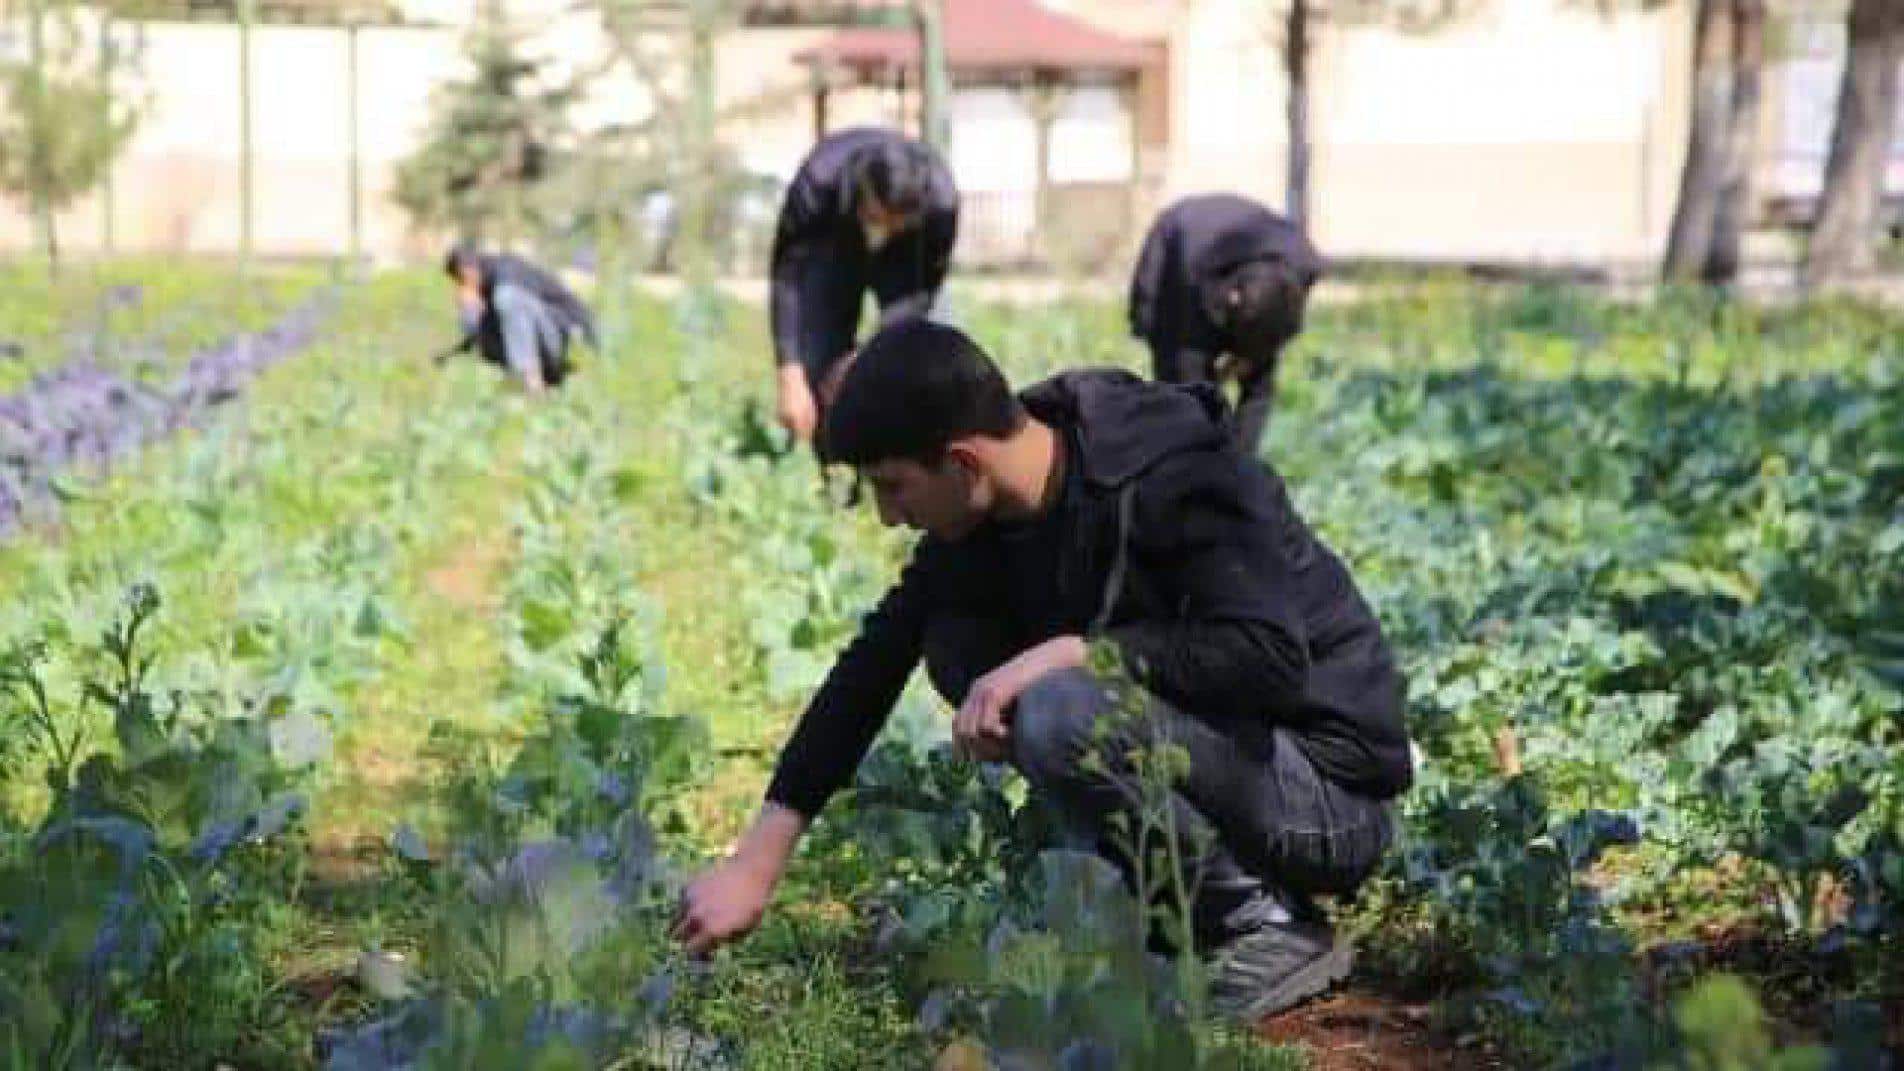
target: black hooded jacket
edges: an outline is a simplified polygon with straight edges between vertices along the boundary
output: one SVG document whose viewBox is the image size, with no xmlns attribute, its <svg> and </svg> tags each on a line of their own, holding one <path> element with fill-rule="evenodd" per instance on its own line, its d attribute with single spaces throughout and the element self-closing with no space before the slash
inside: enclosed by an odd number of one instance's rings
<svg viewBox="0 0 1904 1071">
<path fill-rule="evenodd" d="M 1290 266 L 1306 285 L 1313 285 L 1322 269 L 1320 256 L 1302 233 L 1282 217 L 1254 201 L 1225 193 L 1182 198 L 1159 215 L 1147 235 L 1131 283 L 1128 314 L 1132 335 L 1158 345 L 1196 349 L 1213 354 L 1230 350 L 1231 342 L 1212 318 L 1212 288 L 1233 270 L 1253 260 L 1279 261 Z"/>
<path fill-rule="evenodd" d="M 1062 634 L 1099 635 L 1117 644 L 1143 685 L 1185 711 L 1243 736 L 1247 724 L 1286 726 L 1322 773 L 1351 790 L 1384 799 L 1405 790 L 1413 776 L 1402 716 L 1403 683 L 1375 619 L 1340 560 L 1315 538 L 1292 507 L 1279 476 L 1231 446 L 1226 405 L 1213 387 L 1154 385 L 1121 371 L 1095 370 L 1063 374 L 1022 392 L 1030 414 L 1061 432 L 1077 456 L 1062 500 L 1038 523 L 1058 525 L 1062 551 L 1053 587 L 1055 606 L 1026 646 Z M 901 577 L 866 619 L 808 708 L 782 754 L 767 798 L 810 816 L 849 781 L 921 657 L 928 622 L 938 615 L 999 616 L 1012 601 L 998 524 L 987 524 L 956 542 L 923 537 Z"/>
<path fill-rule="evenodd" d="M 858 190 L 854 186 L 855 166 L 864 153 L 883 144 L 909 140 L 896 131 L 869 127 L 844 130 L 824 138 L 810 153 L 789 186 L 777 224 L 771 259 L 770 309 L 777 364 L 801 362 L 817 385 L 830 367 L 852 345 L 866 291 L 871 288 L 879 305 L 882 323 L 926 313 L 947 276 L 956 235 L 960 200 L 950 168 L 934 153 L 928 200 L 914 226 L 892 237 L 877 251 L 870 250 L 857 215 Z"/>
</svg>

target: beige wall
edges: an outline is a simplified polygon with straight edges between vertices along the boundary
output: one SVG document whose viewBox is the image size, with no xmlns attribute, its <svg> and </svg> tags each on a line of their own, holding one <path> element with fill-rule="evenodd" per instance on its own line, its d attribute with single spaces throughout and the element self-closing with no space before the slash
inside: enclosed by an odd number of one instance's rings
<svg viewBox="0 0 1904 1071">
<path fill-rule="evenodd" d="M 230 252 L 237 249 L 241 227 L 237 34 L 233 27 L 208 24 L 154 24 L 147 28 L 143 83 L 149 96 L 146 116 L 115 170 L 115 226 L 117 246 L 125 251 Z M 272 26 L 256 29 L 253 42 L 254 247 L 265 255 L 320 255 L 344 252 L 348 242 L 348 133 L 345 35 L 338 29 Z M 393 163 L 413 145 L 426 118 L 430 92 L 458 64 L 454 34 L 444 30 L 382 29 L 362 31 L 360 39 L 360 143 L 364 164 L 366 244 L 391 255 L 402 250 L 406 222 L 387 196 Z M 64 243 L 76 251 L 97 248 L 103 234 L 101 198 L 85 199 L 61 218 Z M 0 249 L 21 247 L 31 239 L 30 223 L 15 205 L 0 215 Z"/>
<path fill-rule="evenodd" d="M 1314 104 L 1316 233 L 1334 255 L 1543 259 L 1647 259 L 1662 245 L 1683 146 L 1689 28 L 1683 5 L 1608 20 L 1563 0 L 1489 0 L 1483 12 L 1433 34 L 1411 36 L 1380 27 L 1326 27 L 1317 46 Z M 1154 180 L 1162 197 L 1226 188 L 1281 204 L 1284 167 L 1282 82 L 1268 0 L 1050 0 L 1054 5 L 1123 33 L 1158 36 L 1168 44 L 1167 100 L 1160 112 L 1169 140 Z M 118 239 L 125 249 L 229 251 L 237 245 L 238 193 L 235 30 L 225 25 L 152 26 L 147 71 L 154 111 L 118 170 Z M 343 35 L 335 30 L 271 27 L 257 31 L 257 247 L 266 254 L 328 254 L 345 249 L 347 213 Z M 363 131 L 368 245 L 383 256 L 422 254 L 387 195 L 393 163 L 408 152 L 426 117 L 431 89 L 461 64 L 456 30 L 366 30 L 362 36 Z M 729 33 L 717 54 L 724 137 L 754 169 L 788 175 L 808 147 L 814 118 L 806 73 L 790 57 L 824 30 Z M 567 0 L 511 0 L 511 9 L 542 30 L 541 47 L 578 67 L 598 61 L 604 46 L 591 20 L 564 12 Z M 583 111 L 592 122 L 635 118 L 650 106 L 636 85 L 606 82 Z M 834 98 L 832 124 L 893 121 L 892 97 L 861 92 Z M 62 230 L 69 247 L 87 248 L 100 234 L 96 202 L 67 213 Z M 0 250 L 24 247 L 32 233 L 20 207 L 0 205 Z M 468 0 L 413 0 L 418 14 L 461 18 Z"/>
<path fill-rule="evenodd" d="M 142 81 L 149 100 L 146 118 L 116 169 L 115 240 L 120 251 L 231 253 L 239 247 L 241 210 L 236 28 L 225 24 L 149 24 Z M 254 248 L 266 256 L 340 255 L 348 249 L 349 165 L 345 34 L 337 28 L 264 26 L 253 35 L 255 174 Z M 359 37 L 360 143 L 363 162 L 365 244 L 371 254 L 387 259 L 433 255 L 435 241 L 410 233 L 406 217 L 390 197 L 396 163 L 412 151 L 429 118 L 431 96 L 439 84 L 462 70 L 461 27 L 364 29 Z M 813 30 L 728 34 L 716 54 L 724 137 L 751 166 L 770 171 L 791 170 L 807 147 L 813 118 L 805 75 L 789 56 L 821 35 Z M 531 47 L 571 70 L 596 67 L 608 48 L 593 18 L 570 13 L 568 0 L 510 0 L 510 10 L 524 26 L 535 27 Z M 576 113 L 583 126 L 632 120 L 646 114 L 652 103 L 634 79 L 625 75 L 601 78 Z M 59 217 L 63 246 L 81 252 L 99 248 L 104 232 L 100 197 L 85 198 Z M 0 200 L 0 252 L 28 248 L 35 235 L 24 206 Z M 420 0 L 407 5 L 413 17 L 464 19 L 469 0 Z"/>
<path fill-rule="evenodd" d="M 1646 259 L 1662 240 L 1683 133 L 1684 17 L 1674 10 L 1606 18 L 1554 0 L 1492 0 L 1479 11 L 1431 33 L 1406 33 L 1380 25 L 1323 25 L 1318 33 L 1311 80 L 1312 208 L 1318 241 L 1333 255 L 1554 260 Z M 1285 91 L 1274 5 L 1255 0 L 1121 0 L 1113 28 L 1135 28 L 1167 11 L 1172 72 L 1170 151 L 1160 197 L 1226 189 L 1282 205 L 1285 185 Z M 1091 16 L 1093 4 L 1078 2 L 1078 13 Z"/>
</svg>

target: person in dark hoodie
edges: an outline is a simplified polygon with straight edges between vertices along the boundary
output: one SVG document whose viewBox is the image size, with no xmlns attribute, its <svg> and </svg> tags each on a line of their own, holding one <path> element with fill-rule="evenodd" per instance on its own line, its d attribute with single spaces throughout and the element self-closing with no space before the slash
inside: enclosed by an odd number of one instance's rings
<svg viewBox="0 0 1904 1071">
<path fill-rule="evenodd" d="M 1174 203 L 1157 218 L 1143 244 L 1129 291 L 1129 322 L 1133 335 L 1149 343 L 1155 378 L 1169 383 L 1237 381 L 1239 385 L 1237 443 L 1249 454 L 1257 450 L 1273 404 L 1278 361 L 1282 348 L 1300 332 L 1307 295 L 1321 273 L 1321 258 L 1299 229 L 1258 203 L 1238 196 L 1219 194 L 1190 197 Z"/>
<path fill-rule="evenodd" d="M 957 231 L 959 196 L 949 168 L 929 146 L 891 130 L 855 127 L 826 137 L 811 151 L 788 188 L 778 222 L 771 257 L 770 312 L 777 370 L 777 418 L 800 442 L 812 442 L 828 397 L 855 346 L 864 298 L 869 289 L 877 300 L 881 325 L 927 314 L 946 278 Z"/>
<path fill-rule="evenodd" d="M 839 658 L 783 748 L 761 812 L 730 854 L 686 888 L 674 932 L 697 955 L 742 936 L 756 926 L 802 833 L 836 791 L 849 783 L 917 663 L 954 707 L 953 745 L 971 759 L 1009 763 L 1115 861 L 1113 817 L 1131 806 L 1118 770 L 1131 741 L 1116 741 L 1092 763 L 1093 728 L 1111 709 L 1106 687 L 1085 668 L 1095 644 L 1112 647 L 1148 698 L 1147 726 L 1188 750 L 1189 768 L 1171 800 L 1195 881 L 1191 915 L 1199 951 L 1212 957 L 1217 1006 L 1247 1021 L 1286 1009 L 1345 976 L 1351 956 L 1311 896 L 1349 893 L 1375 868 L 1391 837 L 1390 800 L 1413 780 L 1400 676 L 1376 619 L 1341 561 L 1303 524 L 1275 472 L 1235 449 L 1226 402 L 1210 385 L 1160 385 L 1114 369 L 1068 372 L 1015 395 L 989 357 L 956 328 L 918 320 L 882 329 L 858 355 L 823 426 L 829 450 L 869 480 L 882 522 L 923 530 L 909 563 Z"/>
<path fill-rule="evenodd" d="M 486 360 L 512 373 L 531 394 L 561 384 L 570 372 L 569 349 L 577 337 L 599 349 L 593 316 L 587 306 L 554 276 L 523 259 L 507 254 L 483 254 L 471 245 L 459 244 L 447 254 L 443 268 L 454 284 L 463 334 L 458 344 L 438 356 L 438 363 L 455 354 L 475 350 Z"/>
</svg>

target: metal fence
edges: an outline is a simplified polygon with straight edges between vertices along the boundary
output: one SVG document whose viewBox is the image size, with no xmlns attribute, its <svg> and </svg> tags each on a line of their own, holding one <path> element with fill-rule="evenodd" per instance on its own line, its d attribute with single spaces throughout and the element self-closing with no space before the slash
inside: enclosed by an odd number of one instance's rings
<svg viewBox="0 0 1904 1071">
<path fill-rule="evenodd" d="M 1034 190 L 967 191 L 962 194 L 958 259 L 962 266 L 987 269 L 1060 268 L 1101 265 L 1120 256 L 1135 238 L 1139 190 L 1130 183 L 1058 183 L 1046 189 L 1044 219 L 1040 221 L 1039 196 Z"/>
</svg>

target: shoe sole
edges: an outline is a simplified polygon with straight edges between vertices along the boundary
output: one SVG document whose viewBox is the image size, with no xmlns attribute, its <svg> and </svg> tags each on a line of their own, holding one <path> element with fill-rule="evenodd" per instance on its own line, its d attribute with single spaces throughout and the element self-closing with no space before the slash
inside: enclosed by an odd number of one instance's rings
<svg viewBox="0 0 1904 1071">
<path fill-rule="evenodd" d="M 1253 999 L 1237 1013 L 1237 1018 L 1247 1025 L 1254 1025 L 1262 1019 L 1280 1014 L 1325 992 L 1348 977 L 1352 969 L 1354 956 L 1352 943 L 1345 938 L 1337 938 L 1327 953 L 1294 972 L 1275 987 Z"/>
</svg>

